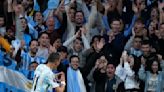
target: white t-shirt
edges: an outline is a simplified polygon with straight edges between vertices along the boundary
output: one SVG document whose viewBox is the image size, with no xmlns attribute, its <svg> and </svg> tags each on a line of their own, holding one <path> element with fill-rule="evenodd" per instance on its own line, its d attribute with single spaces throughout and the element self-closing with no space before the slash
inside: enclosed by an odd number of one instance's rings
<svg viewBox="0 0 164 92">
<path fill-rule="evenodd" d="M 44 64 L 40 64 L 36 69 L 34 75 L 33 86 L 31 92 L 51 92 L 53 88 L 59 87 L 59 85 L 56 81 L 55 79 L 55 75 L 49 67 L 48 67 Z"/>
</svg>

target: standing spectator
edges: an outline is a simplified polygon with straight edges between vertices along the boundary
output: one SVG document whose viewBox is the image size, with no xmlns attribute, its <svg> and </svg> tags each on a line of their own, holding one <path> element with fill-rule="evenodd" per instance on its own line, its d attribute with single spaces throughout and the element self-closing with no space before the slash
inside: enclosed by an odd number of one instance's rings
<svg viewBox="0 0 164 92">
<path fill-rule="evenodd" d="M 154 59 L 154 60 L 149 61 L 150 65 L 150 69 L 149 71 L 145 71 L 145 65 L 147 66 L 144 59 L 143 61 L 142 59 L 142 64 L 138 74 L 139 74 L 139 78 L 145 81 L 145 87 L 144 92 L 162 92 L 163 90 L 163 79 L 162 81 L 163 77 L 163 71 L 161 71 L 160 62 L 158 60 Z"/>
<path fill-rule="evenodd" d="M 5 28 L 5 17 L 2 15 L 0 15 L 0 33 L 3 37 L 6 31 Z"/>
<path fill-rule="evenodd" d="M 120 64 L 117 66 L 115 74 L 123 81 L 124 81 L 125 92 L 128 91 L 140 91 L 140 83 L 137 77 L 137 73 L 135 73 L 135 71 L 133 69 L 134 63 L 135 65 L 134 60 L 135 59 L 131 56 L 128 56 L 127 52 L 125 51 L 124 51 L 120 60 Z"/>
<path fill-rule="evenodd" d="M 116 68 L 114 64 L 110 63 L 108 63 L 106 70 L 107 78 L 105 88 L 106 91 L 104 92 L 121 92 L 122 91 L 121 88 L 121 84 L 122 80 L 117 76 L 115 74 L 115 70 Z"/>
<path fill-rule="evenodd" d="M 21 69 L 24 70 L 28 70 L 30 64 L 35 61 L 36 62 L 39 64 L 45 63 L 46 60 L 43 58 L 40 57 L 42 56 L 36 56 L 36 54 L 38 51 L 38 41 L 36 40 L 32 40 L 30 43 L 30 47 L 29 50 L 30 48 L 29 52 L 23 53 L 21 55 L 22 59 L 21 60 Z"/>
<path fill-rule="evenodd" d="M 70 58 L 70 67 L 68 67 L 67 74 L 67 92 L 87 92 L 86 89 L 84 82 L 83 77 L 78 67 L 79 67 L 79 60 L 80 60 L 78 56 L 74 55 L 73 54 Z"/>
<path fill-rule="evenodd" d="M 34 13 L 34 18 L 33 16 L 34 20 L 33 23 L 34 21 L 33 25 L 35 29 L 38 33 L 39 35 L 42 31 L 43 32 L 47 30 L 44 28 L 46 28 L 44 24 L 42 23 L 44 22 L 43 18 L 44 18 L 41 12 L 38 11 Z"/>
<path fill-rule="evenodd" d="M 30 31 L 27 20 L 23 17 L 21 18 L 20 19 L 22 28 L 21 32 L 22 30 L 24 34 L 23 33 L 23 38 L 25 42 L 25 45 L 28 46 L 29 46 L 29 44 L 32 38 L 32 34 L 30 34 Z"/>
<path fill-rule="evenodd" d="M 78 55 L 80 59 L 80 64 L 79 65 L 82 69 L 86 63 L 84 58 L 86 57 L 83 57 L 84 52 L 88 49 L 90 48 L 89 42 L 88 41 L 85 35 L 84 36 L 84 31 L 86 31 L 82 28 L 80 28 L 80 29 L 74 36 L 70 38 L 62 44 L 65 46 L 68 46 L 68 53 L 70 56 L 73 55 Z M 71 44 L 72 43 L 74 44 Z"/>
<path fill-rule="evenodd" d="M 53 44 L 54 40 L 58 37 L 61 37 L 62 35 L 61 36 L 62 32 L 61 34 L 62 30 L 59 29 L 55 30 L 55 21 L 54 17 L 48 17 L 47 21 L 46 22 L 47 29 L 46 32 L 48 35 L 50 39 L 50 43 Z"/>
<path fill-rule="evenodd" d="M 39 42 L 38 52 L 37 52 L 36 56 L 41 56 L 43 58 L 47 59 L 49 54 L 47 53 L 49 53 L 48 50 L 49 44 L 50 46 L 49 39 L 50 41 L 48 34 L 45 32 L 44 32 L 40 34 L 38 42 Z"/>
<path fill-rule="evenodd" d="M 97 59 L 96 63 L 94 69 L 95 67 L 95 71 L 93 73 L 93 77 L 96 83 L 95 84 L 95 92 L 101 92 L 99 91 L 104 92 L 105 92 L 104 86 L 105 88 L 106 74 L 106 66 L 108 61 L 107 60 L 105 57 L 105 55 L 104 57 L 103 55 L 98 58 L 100 59 Z"/>
<path fill-rule="evenodd" d="M 15 27 L 13 26 L 9 26 L 11 27 L 6 27 L 6 32 L 4 36 L 5 40 L 6 38 L 10 44 L 11 44 L 14 39 L 15 41 Z"/>
</svg>

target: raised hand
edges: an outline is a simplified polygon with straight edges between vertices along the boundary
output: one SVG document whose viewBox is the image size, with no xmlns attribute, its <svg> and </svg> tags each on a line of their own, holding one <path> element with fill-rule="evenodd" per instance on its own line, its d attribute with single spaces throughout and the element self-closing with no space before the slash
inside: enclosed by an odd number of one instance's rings
<svg viewBox="0 0 164 92">
<path fill-rule="evenodd" d="M 132 9 L 136 15 L 139 11 L 139 10 L 136 5 L 136 4 L 133 3 L 132 8 Z"/>
<path fill-rule="evenodd" d="M 9 4 L 13 4 L 12 3 L 13 0 L 7 0 L 8 5 Z"/>
<path fill-rule="evenodd" d="M 160 61 L 162 61 L 163 60 L 162 55 L 158 54 L 157 54 L 159 62 Z"/>
<path fill-rule="evenodd" d="M 104 4 L 103 4 L 106 12 L 107 11 L 108 11 L 111 6 L 109 5 L 111 4 L 106 3 Z"/>
<path fill-rule="evenodd" d="M 134 26 L 132 29 L 132 36 L 135 36 L 136 34 L 134 30 Z"/>
<path fill-rule="evenodd" d="M 128 55 L 127 56 L 127 51 L 123 51 L 121 58 L 122 58 L 122 63 L 127 61 Z"/>
<path fill-rule="evenodd" d="M 78 30 L 75 35 L 76 39 L 78 37 L 80 37 L 81 33 L 81 32 L 82 31 Z"/>
<path fill-rule="evenodd" d="M 162 3 L 158 2 L 158 9 L 161 11 L 164 7 L 164 3 Z"/>
<path fill-rule="evenodd" d="M 57 52 L 56 48 L 53 46 L 49 46 L 49 54 L 53 52 Z"/>
<path fill-rule="evenodd" d="M 146 7 L 144 2 L 142 2 L 139 8 L 139 11 L 141 11 L 145 9 L 145 7 Z"/>
<path fill-rule="evenodd" d="M 145 58 L 142 56 L 141 59 L 141 64 L 145 66 L 146 62 Z"/>
<path fill-rule="evenodd" d="M 97 59 L 95 66 L 95 68 L 99 68 L 98 67 L 101 61 L 99 60 L 101 59 Z"/>
<path fill-rule="evenodd" d="M 21 40 L 20 48 L 23 49 L 24 49 L 25 45 L 25 41 L 23 40 Z"/>
<path fill-rule="evenodd" d="M 80 28 L 81 34 L 86 34 L 87 32 L 86 28 L 84 27 L 82 27 Z"/>
<path fill-rule="evenodd" d="M 65 8 L 64 4 L 65 0 L 62 0 L 59 6 L 59 10 L 62 12 L 65 12 Z"/>
</svg>

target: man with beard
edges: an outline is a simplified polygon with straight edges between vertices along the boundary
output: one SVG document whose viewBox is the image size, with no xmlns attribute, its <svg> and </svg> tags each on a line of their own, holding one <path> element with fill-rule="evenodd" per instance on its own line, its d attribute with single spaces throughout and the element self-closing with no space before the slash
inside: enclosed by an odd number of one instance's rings
<svg viewBox="0 0 164 92">
<path fill-rule="evenodd" d="M 42 58 L 38 56 L 36 56 L 36 54 L 38 50 L 38 41 L 36 40 L 32 40 L 30 43 L 30 45 L 29 52 L 24 53 L 23 52 L 21 56 L 22 60 L 21 58 L 21 63 L 22 67 L 21 65 L 21 70 L 28 70 L 29 66 L 29 64 L 30 64 L 35 61 L 39 64 L 42 63 L 44 63 L 45 59 Z"/>
<path fill-rule="evenodd" d="M 67 69 L 67 92 L 86 92 L 86 87 L 85 86 L 83 77 L 79 69 L 79 62 L 80 58 L 76 55 L 72 55 L 70 58 L 70 65 Z"/>
</svg>

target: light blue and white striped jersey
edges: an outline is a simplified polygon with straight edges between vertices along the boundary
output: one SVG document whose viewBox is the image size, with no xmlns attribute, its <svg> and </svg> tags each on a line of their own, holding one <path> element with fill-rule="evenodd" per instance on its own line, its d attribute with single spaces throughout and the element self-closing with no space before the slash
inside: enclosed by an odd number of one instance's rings
<svg viewBox="0 0 164 92">
<path fill-rule="evenodd" d="M 33 86 L 31 92 L 52 92 L 53 88 L 59 87 L 59 83 L 57 83 L 55 79 L 55 75 L 49 67 L 44 64 L 40 64 L 36 69 L 34 73 L 34 75 Z"/>
<path fill-rule="evenodd" d="M 28 70 L 29 66 L 29 64 L 35 61 L 39 64 L 42 64 L 46 62 L 47 61 L 43 58 L 38 56 L 32 57 L 29 52 L 27 53 L 22 53 L 21 55 L 22 67 L 21 65 L 22 68 L 20 69 L 27 70 Z"/>
</svg>

